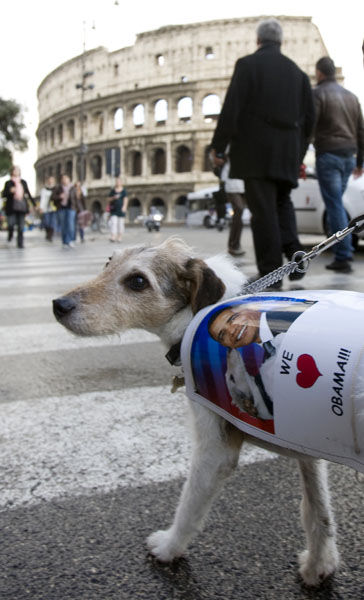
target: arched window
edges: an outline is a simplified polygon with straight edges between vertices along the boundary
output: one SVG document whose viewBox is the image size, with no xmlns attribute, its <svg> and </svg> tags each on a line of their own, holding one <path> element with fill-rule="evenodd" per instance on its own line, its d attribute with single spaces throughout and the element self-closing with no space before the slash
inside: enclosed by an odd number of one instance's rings
<svg viewBox="0 0 364 600">
<path fill-rule="evenodd" d="M 155 103 L 154 112 L 155 121 L 158 123 L 164 123 L 167 121 L 168 113 L 168 104 L 166 100 L 164 99 L 160 99 Z"/>
<path fill-rule="evenodd" d="M 175 215 L 176 221 L 185 221 L 187 213 L 187 197 L 186 195 L 182 195 L 177 198 L 175 206 Z"/>
<path fill-rule="evenodd" d="M 92 213 L 102 215 L 103 211 L 101 202 L 98 200 L 94 200 L 92 204 L 91 209 Z"/>
<path fill-rule="evenodd" d="M 138 198 L 134 197 L 129 200 L 128 207 L 128 214 L 129 222 L 131 223 L 135 221 L 142 213 L 142 208 L 141 203 Z"/>
<path fill-rule="evenodd" d="M 116 109 L 114 115 L 114 127 L 115 131 L 121 131 L 123 127 L 124 122 L 123 113 L 123 109 L 120 107 Z"/>
<path fill-rule="evenodd" d="M 215 94 L 211 94 L 206 96 L 203 100 L 202 105 L 202 112 L 205 118 L 205 121 L 210 121 L 218 118 L 219 113 L 220 115 L 221 106 L 219 97 Z"/>
<path fill-rule="evenodd" d="M 214 55 L 213 48 L 211 46 L 207 46 L 205 49 L 205 59 L 210 60 L 214 59 Z"/>
<path fill-rule="evenodd" d="M 58 143 L 61 144 L 62 144 L 63 140 L 63 124 L 59 124 L 57 129 L 58 137 Z"/>
<path fill-rule="evenodd" d="M 66 161 L 65 168 L 65 172 L 70 178 L 72 182 L 73 176 L 73 162 L 70 158 L 70 160 Z"/>
<path fill-rule="evenodd" d="M 155 56 L 155 61 L 158 66 L 163 66 L 165 63 L 165 59 L 163 55 L 161 54 L 159 54 Z"/>
<path fill-rule="evenodd" d="M 93 179 L 101 179 L 102 175 L 102 160 L 101 156 L 97 155 L 96 155 L 91 158 L 90 164 L 92 176 Z"/>
<path fill-rule="evenodd" d="M 166 155 L 165 150 L 161 148 L 157 148 L 154 152 L 152 159 L 151 170 L 153 175 L 154 174 L 164 174 L 166 171 Z"/>
<path fill-rule="evenodd" d="M 56 168 L 56 177 L 58 181 L 60 181 L 62 173 L 62 167 L 61 163 L 57 163 Z"/>
<path fill-rule="evenodd" d="M 133 151 L 131 154 L 131 175 L 134 176 L 138 176 L 142 174 L 142 156 L 141 152 L 137 151 Z"/>
<path fill-rule="evenodd" d="M 193 105 L 192 98 L 187 96 L 182 98 L 178 101 L 177 110 L 178 116 L 181 121 L 188 121 L 191 119 L 193 112 Z"/>
<path fill-rule="evenodd" d="M 133 112 L 133 122 L 136 127 L 140 127 L 144 125 L 144 106 L 141 104 L 139 104 L 134 107 Z"/>
<path fill-rule="evenodd" d="M 176 169 L 175 169 L 177 173 L 188 172 L 192 171 L 192 160 L 193 162 L 192 154 L 190 150 L 187 146 L 182 145 L 177 148 L 176 155 Z"/>
<path fill-rule="evenodd" d="M 74 119 L 70 119 L 67 123 L 67 133 L 70 140 L 73 140 L 75 137 L 75 123 Z"/>
</svg>

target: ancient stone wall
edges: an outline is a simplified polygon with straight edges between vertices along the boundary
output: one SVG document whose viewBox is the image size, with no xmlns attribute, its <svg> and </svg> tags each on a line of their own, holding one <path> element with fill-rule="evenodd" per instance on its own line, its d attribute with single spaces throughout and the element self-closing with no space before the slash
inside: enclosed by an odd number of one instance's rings
<svg viewBox="0 0 364 600">
<path fill-rule="evenodd" d="M 131 221 L 139 214 L 147 214 L 151 205 L 159 206 L 169 221 L 183 220 L 185 215 L 185 200 L 188 192 L 218 184 L 208 162 L 209 146 L 220 109 L 236 60 L 256 50 L 256 27 L 262 16 L 165 27 L 138 35 L 134 45 L 110 53 L 102 47 L 91 50 L 62 64 L 45 78 L 38 88 L 39 111 L 37 177 L 38 192 L 48 175 L 68 172 L 75 181 L 84 171 L 90 208 L 106 207 L 108 191 L 119 171 L 128 190 L 130 200 L 129 217 Z M 284 33 L 283 53 L 291 58 L 314 80 L 314 66 L 318 58 L 327 54 L 321 35 L 309 17 L 282 17 L 280 19 Z"/>
</svg>

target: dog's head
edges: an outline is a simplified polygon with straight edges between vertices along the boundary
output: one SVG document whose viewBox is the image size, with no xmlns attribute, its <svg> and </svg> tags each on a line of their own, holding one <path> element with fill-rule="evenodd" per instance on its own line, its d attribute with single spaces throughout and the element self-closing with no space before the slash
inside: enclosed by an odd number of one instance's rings
<svg viewBox="0 0 364 600">
<path fill-rule="evenodd" d="M 181 239 L 173 237 L 156 247 L 141 246 L 128 248 L 120 252 L 115 252 L 106 265 L 102 273 L 91 281 L 72 290 L 64 296 L 53 301 L 53 313 L 60 323 L 78 335 L 108 335 L 132 328 L 143 328 L 150 331 L 158 332 L 175 317 L 178 312 L 189 306 L 193 314 L 205 306 L 216 302 L 224 295 L 225 287 L 223 282 L 205 262 L 191 256 L 191 250 Z"/>
</svg>

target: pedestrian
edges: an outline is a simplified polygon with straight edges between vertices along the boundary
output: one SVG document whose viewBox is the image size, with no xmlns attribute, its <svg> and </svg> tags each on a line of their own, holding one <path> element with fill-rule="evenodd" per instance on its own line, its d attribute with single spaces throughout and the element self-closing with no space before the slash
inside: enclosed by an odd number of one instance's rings
<svg viewBox="0 0 364 600">
<path fill-rule="evenodd" d="M 72 205 L 75 206 L 76 213 L 75 232 L 75 242 L 77 237 L 77 231 L 80 235 L 81 244 L 84 242 L 84 231 L 92 217 L 91 212 L 86 210 L 86 203 L 84 191 L 80 181 L 77 181 L 72 187 L 70 192 Z"/>
<path fill-rule="evenodd" d="M 227 154 L 226 160 L 221 172 L 221 179 L 224 183 L 224 188 L 226 195 L 226 201 L 232 205 L 233 213 L 228 240 L 228 253 L 235 257 L 242 257 L 245 253 L 241 246 L 241 236 L 243 228 L 243 223 L 242 219 L 244 207 L 246 206 L 244 198 L 244 182 L 240 179 L 232 179 L 229 177 L 230 165 L 230 161 Z"/>
<path fill-rule="evenodd" d="M 61 176 L 61 184 L 55 187 L 51 196 L 51 199 L 55 204 L 57 208 L 57 213 L 60 225 L 63 247 L 66 248 L 72 248 L 76 245 L 74 244 L 75 230 L 76 206 L 74 197 L 71 193 L 72 186 L 70 178 L 66 173 Z"/>
<path fill-rule="evenodd" d="M 115 186 L 111 189 L 109 194 L 110 204 L 110 225 L 111 233 L 110 242 L 121 242 L 125 229 L 125 219 L 128 202 L 128 198 L 126 189 L 123 186 L 121 178 L 117 177 L 115 181 Z"/>
<path fill-rule="evenodd" d="M 6 200 L 5 205 L 5 211 L 8 227 L 8 243 L 12 241 L 15 225 L 17 226 L 17 248 L 24 248 L 23 236 L 26 214 L 29 214 L 29 199 L 35 209 L 36 203 L 30 193 L 27 182 L 21 178 L 21 172 L 19 166 L 12 166 L 10 173 L 10 179 L 5 184 L 2 195 Z"/>
<path fill-rule="evenodd" d="M 57 228 L 57 209 L 51 197 L 55 187 L 55 179 L 53 176 L 49 176 L 44 186 L 40 192 L 40 211 L 42 215 L 43 219 L 43 225 L 45 229 L 46 235 L 45 239 L 50 242 L 52 242 L 54 233 Z"/>
<path fill-rule="evenodd" d="M 321 192 L 326 208 L 329 225 L 332 233 L 345 228 L 348 224 L 348 220 L 342 199 L 350 176 L 353 172 L 354 179 L 363 175 L 364 143 L 364 125 L 362 113 L 358 98 L 352 93 L 337 83 L 335 76 L 336 68 L 333 60 L 326 56 L 318 60 L 316 64 L 316 75 L 317 85 L 313 91 L 316 116 L 314 132 L 314 144 L 316 152 L 316 171 Z M 333 246 L 334 260 L 325 267 L 341 273 L 352 273 L 351 263 L 353 255 L 352 237 L 348 235 L 339 243 Z"/>
<path fill-rule="evenodd" d="M 289 260 L 293 253 L 302 248 L 298 238 L 294 209 L 290 197 L 291 188 L 297 187 L 300 166 L 307 148 L 314 121 L 314 109 L 311 86 L 307 75 L 291 60 L 281 53 L 282 29 L 277 19 L 270 18 L 261 22 L 257 29 L 257 51 L 238 60 L 225 98 L 212 141 L 212 153 L 215 166 L 223 165 L 226 149 L 230 143 L 229 157 L 231 162 L 229 178 L 244 179 L 246 201 L 252 215 L 251 222 L 256 260 L 260 276 L 263 276 L 282 265 L 282 251 Z M 300 278 L 304 275 L 295 271 L 289 276 L 291 280 Z M 279 288 L 282 282 L 278 282 L 274 287 Z"/>
</svg>

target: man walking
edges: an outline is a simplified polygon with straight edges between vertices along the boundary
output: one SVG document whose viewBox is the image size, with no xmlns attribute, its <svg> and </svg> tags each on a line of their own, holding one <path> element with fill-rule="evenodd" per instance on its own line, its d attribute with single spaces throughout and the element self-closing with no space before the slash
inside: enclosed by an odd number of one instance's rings
<svg viewBox="0 0 364 600">
<path fill-rule="evenodd" d="M 215 166 L 223 164 L 226 147 L 230 144 L 229 156 L 231 161 L 230 178 L 244 179 L 246 200 L 252 215 L 251 224 L 259 276 L 263 276 L 282 265 L 282 251 L 290 260 L 293 253 L 301 248 L 297 233 L 295 214 L 290 197 L 290 190 L 298 185 L 299 169 L 305 153 L 314 122 L 314 110 L 311 87 L 307 75 L 292 61 L 281 53 L 282 29 L 278 21 L 272 18 L 262 21 L 257 29 L 258 51 L 238 60 L 228 89 L 212 142 L 212 155 Z M 296 271 L 290 275 L 290 279 L 298 279 L 304 275 Z M 274 285 L 280 287 L 281 281 Z"/>
<path fill-rule="evenodd" d="M 316 64 L 316 77 L 318 85 L 314 90 L 314 99 L 316 111 L 316 121 L 314 133 L 314 143 L 316 151 L 316 169 L 322 197 L 325 203 L 329 225 L 332 232 L 344 229 L 348 225 L 348 220 L 342 200 L 349 177 L 353 173 L 355 178 L 361 176 L 363 172 L 364 144 L 364 125 L 360 104 L 356 96 L 337 83 L 335 77 L 335 66 L 333 60 L 328 57 L 323 57 Z M 333 247 L 334 255 L 334 261 L 325 266 L 328 269 L 343 273 L 348 273 L 352 272 L 351 263 L 353 250 L 351 236 L 346 236 L 341 242 Z"/>
</svg>

